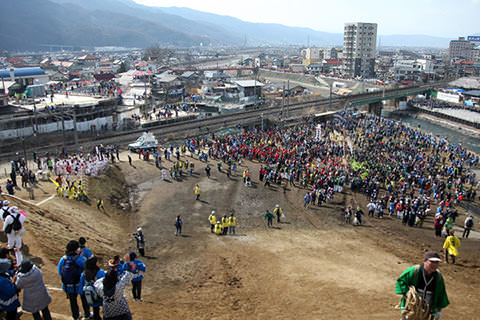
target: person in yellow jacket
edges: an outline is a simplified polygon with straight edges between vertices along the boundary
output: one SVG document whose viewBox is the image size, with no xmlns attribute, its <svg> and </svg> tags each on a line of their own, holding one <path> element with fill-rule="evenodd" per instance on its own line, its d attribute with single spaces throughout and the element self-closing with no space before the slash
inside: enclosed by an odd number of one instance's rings
<svg viewBox="0 0 480 320">
<path fill-rule="evenodd" d="M 229 218 L 229 234 L 231 234 L 235 235 L 236 224 L 236 217 L 235 217 L 233 212 L 232 212 L 230 217 Z"/>
<path fill-rule="evenodd" d="M 453 265 L 455 262 L 455 258 L 458 254 L 458 249 L 461 245 L 460 240 L 454 234 L 454 230 L 452 229 L 449 231 L 450 235 L 446 239 L 443 246 L 445 254 L 445 259 L 446 263 L 450 263 L 448 261 L 448 256 L 450 255 L 452 263 Z"/>
<path fill-rule="evenodd" d="M 220 221 L 218 220 L 215 225 L 214 231 L 216 235 L 221 235 L 222 233 L 222 226 Z"/>
<path fill-rule="evenodd" d="M 280 223 L 280 219 L 283 213 L 283 211 L 281 207 L 280 208 L 279 204 L 276 204 L 274 209 L 273 212 L 277 217 L 277 223 Z"/>
<path fill-rule="evenodd" d="M 225 235 L 227 234 L 229 226 L 229 217 L 228 219 L 227 215 L 223 215 L 225 216 L 222 219 L 222 234 Z"/>
<path fill-rule="evenodd" d="M 212 210 L 210 215 L 209 215 L 208 219 L 210 223 L 211 228 L 211 232 L 214 233 L 214 231 L 216 224 L 217 220 L 216 219 L 215 212 L 216 211 Z"/>
<path fill-rule="evenodd" d="M 200 196 L 200 189 L 198 184 L 196 184 L 194 194 L 195 192 L 196 200 L 199 200 Z"/>
</svg>

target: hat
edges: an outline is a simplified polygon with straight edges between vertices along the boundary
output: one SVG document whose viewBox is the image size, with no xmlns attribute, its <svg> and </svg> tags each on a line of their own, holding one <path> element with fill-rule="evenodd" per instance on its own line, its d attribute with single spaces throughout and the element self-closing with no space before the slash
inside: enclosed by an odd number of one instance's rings
<svg viewBox="0 0 480 320">
<path fill-rule="evenodd" d="M 129 254 L 130 261 L 135 260 L 135 259 L 137 256 L 135 252 L 131 251 Z"/>
<path fill-rule="evenodd" d="M 9 211 L 12 213 L 18 213 L 18 207 L 14 206 L 13 206 L 11 207 L 10 207 Z"/>
<path fill-rule="evenodd" d="M 115 267 L 120 264 L 120 258 L 119 256 L 115 256 L 114 258 L 109 260 L 108 262 L 108 266 L 111 267 Z"/>
<path fill-rule="evenodd" d="M 3 202 L 3 206 L 8 206 L 9 204 L 9 200 L 4 200 Z"/>
<path fill-rule="evenodd" d="M 424 261 L 440 262 L 441 260 L 441 259 L 438 253 L 434 251 L 427 251 L 424 255 Z"/>
<path fill-rule="evenodd" d="M 142 232 L 142 228 L 140 227 L 138 227 L 137 230 L 137 232 Z"/>
<path fill-rule="evenodd" d="M 6 258 L 2 258 L 4 259 L 0 259 L 0 273 L 3 273 L 8 271 L 11 265 L 11 263 L 10 259 Z"/>
<path fill-rule="evenodd" d="M 213 211 L 212 209 L 211 214 L 215 214 L 216 213 L 214 209 Z"/>
<path fill-rule="evenodd" d="M 275 207 L 278 208 L 279 208 L 279 204 L 276 204 Z"/>
<path fill-rule="evenodd" d="M 19 272 L 23 273 L 27 273 L 28 272 L 32 269 L 33 265 L 32 262 L 26 259 L 22 261 L 19 268 Z"/>
</svg>

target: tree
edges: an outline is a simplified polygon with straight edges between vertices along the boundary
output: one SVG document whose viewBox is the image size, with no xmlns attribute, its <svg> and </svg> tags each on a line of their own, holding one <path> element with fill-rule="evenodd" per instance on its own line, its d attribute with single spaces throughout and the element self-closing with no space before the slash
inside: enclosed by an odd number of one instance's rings
<svg viewBox="0 0 480 320">
<path fill-rule="evenodd" d="M 174 54 L 174 51 L 170 49 L 166 48 L 162 48 L 157 45 L 146 48 L 145 50 L 143 59 L 146 61 L 153 59 L 160 60 L 165 60 L 166 58 L 167 62 Z"/>
</svg>

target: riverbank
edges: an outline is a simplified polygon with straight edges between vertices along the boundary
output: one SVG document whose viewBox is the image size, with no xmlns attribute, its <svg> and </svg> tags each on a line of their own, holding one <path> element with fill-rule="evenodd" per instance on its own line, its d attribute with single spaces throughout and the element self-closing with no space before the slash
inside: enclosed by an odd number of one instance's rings
<svg viewBox="0 0 480 320">
<path fill-rule="evenodd" d="M 473 128 L 448 120 L 440 118 L 427 114 L 411 110 L 409 111 L 382 112 L 382 116 L 386 118 L 402 122 L 412 127 L 433 135 L 441 137 L 455 144 L 459 144 L 471 151 L 477 154 L 480 154 L 480 144 L 478 143 L 480 135 L 480 129 Z"/>
<path fill-rule="evenodd" d="M 480 129 L 475 128 L 467 126 L 461 123 L 456 122 L 438 117 L 432 115 L 419 112 L 420 113 L 416 113 L 416 117 L 435 124 L 447 127 L 462 134 L 466 134 L 472 137 L 480 138 Z"/>
</svg>

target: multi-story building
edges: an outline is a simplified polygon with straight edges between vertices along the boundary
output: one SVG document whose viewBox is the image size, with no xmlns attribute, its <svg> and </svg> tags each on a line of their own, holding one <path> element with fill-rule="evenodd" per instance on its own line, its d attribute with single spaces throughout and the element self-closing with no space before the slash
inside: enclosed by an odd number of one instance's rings
<svg viewBox="0 0 480 320">
<path fill-rule="evenodd" d="M 458 40 L 452 40 L 450 41 L 449 50 L 449 59 L 451 60 L 455 58 L 459 58 L 469 60 L 473 59 L 472 58 L 473 50 L 475 46 L 474 43 L 471 42 L 467 40 L 466 41 L 464 37 L 459 37 Z"/>
<path fill-rule="evenodd" d="M 366 23 L 358 22 L 356 23 L 346 23 L 344 29 L 343 65 L 345 74 L 355 77 L 360 76 L 364 78 L 374 77 L 374 72 L 376 48 L 377 28 L 377 23 Z"/>
<path fill-rule="evenodd" d="M 336 48 L 332 47 L 324 50 L 323 58 L 326 60 L 333 59 L 338 59 L 338 54 Z"/>
<path fill-rule="evenodd" d="M 302 61 L 303 66 L 307 66 L 313 63 L 320 62 L 322 61 L 323 57 L 323 49 L 319 48 L 306 48 L 301 51 Z"/>
</svg>

